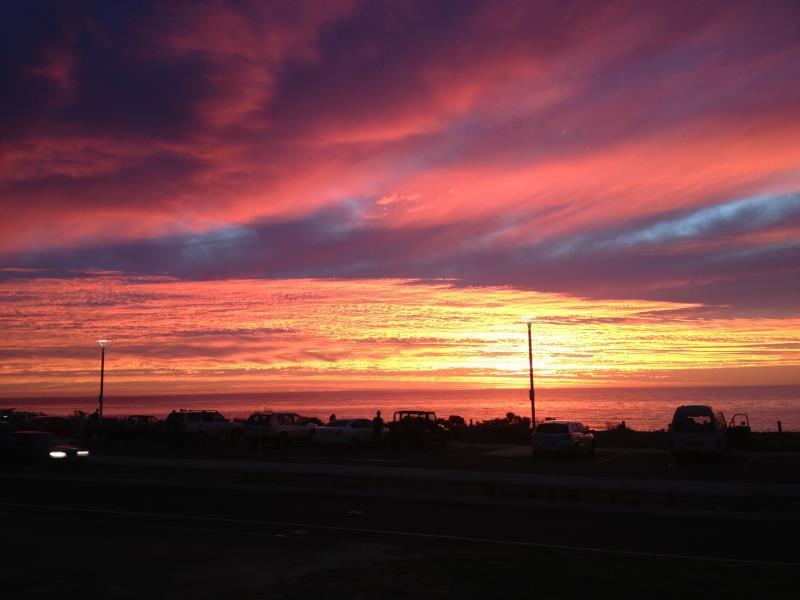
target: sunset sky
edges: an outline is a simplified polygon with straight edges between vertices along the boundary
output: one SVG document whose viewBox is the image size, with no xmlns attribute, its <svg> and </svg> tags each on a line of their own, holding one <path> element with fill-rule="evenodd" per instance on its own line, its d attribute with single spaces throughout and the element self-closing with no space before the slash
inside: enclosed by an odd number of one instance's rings
<svg viewBox="0 0 800 600">
<path fill-rule="evenodd" d="M 237 390 L 527 386 L 526 318 L 533 317 L 536 381 L 545 386 L 800 384 L 800 2 L 306 1 L 294 2 L 22 2 L 0 8 L 0 395 L 77 394 L 96 389 L 99 338 L 108 338 L 108 390 L 117 393 Z"/>
</svg>

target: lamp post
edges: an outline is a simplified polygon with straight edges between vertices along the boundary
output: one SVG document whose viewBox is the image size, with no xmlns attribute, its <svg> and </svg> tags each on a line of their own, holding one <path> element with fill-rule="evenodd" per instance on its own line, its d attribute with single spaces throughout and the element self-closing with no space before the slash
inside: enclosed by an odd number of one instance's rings
<svg viewBox="0 0 800 600">
<path fill-rule="evenodd" d="M 530 384 L 529 389 L 529 395 L 531 407 L 531 421 L 532 429 L 535 429 L 536 425 L 535 414 L 535 397 L 534 382 L 532 358 L 532 334 L 531 330 L 532 326 L 532 319 L 528 319 L 526 322 L 527 326 L 529 358 L 529 380 Z"/>
<path fill-rule="evenodd" d="M 105 348 L 110 340 L 102 339 L 97 341 L 101 348 L 101 359 L 100 382 L 100 386 L 98 400 L 98 426 L 102 438 L 103 420 L 104 390 L 104 364 Z"/>
</svg>

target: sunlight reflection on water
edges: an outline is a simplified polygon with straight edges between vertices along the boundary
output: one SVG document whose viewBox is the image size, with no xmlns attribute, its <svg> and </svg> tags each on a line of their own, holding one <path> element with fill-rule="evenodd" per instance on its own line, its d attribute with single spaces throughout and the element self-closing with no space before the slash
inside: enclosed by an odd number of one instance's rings
<svg viewBox="0 0 800 600">
<path fill-rule="evenodd" d="M 372 416 L 378 408 L 389 420 L 393 411 L 400 409 L 434 409 L 441 418 L 454 414 L 477 420 L 500 417 L 511 411 L 522 416 L 531 414 L 526 390 L 413 390 L 309 392 L 271 392 L 265 393 L 105 397 L 106 415 L 145 413 L 163 417 L 174 408 L 215 408 L 230 417 L 245 417 L 257 409 L 289 410 L 325 419 L 333 412 L 339 417 Z M 780 419 L 785 430 L 800 430 L 800 386 L 777 386 L 773 387 L 565 389 L 537 389 L 537 418 L 552 417 L 578 419 L 593 427 L 600 428 L 623 420 L 634 429 L 662 429 L 670 421 L 675 407 L 681 404 L 712 404 L 724 411 L 729 419 L 735 413 L 748 413 L 754 430 L 775 430 Z M 0 399 L 4 406 L 62 414 L 78 409 L 88 412 L 94 410 L 96 398 L 63 398 Z"/>
</svg>

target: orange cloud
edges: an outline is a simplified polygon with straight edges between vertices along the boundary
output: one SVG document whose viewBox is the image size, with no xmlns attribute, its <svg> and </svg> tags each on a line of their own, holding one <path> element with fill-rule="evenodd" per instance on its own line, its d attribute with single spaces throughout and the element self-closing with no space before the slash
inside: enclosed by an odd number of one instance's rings
<svg viewBox="0 0 800 600">
<path fill-rule="evenodd" d="M 759 382 L 785 382 L 787 374 L 800 382 L 800 319 L 746 319 L 707 315 L 698 306 L 630 300 L 598 301 L 558 294 L 523 292 L 505 287 L 460 288 L 447 281 L 425 283 L 405 280 L 338 281 L 316 280 L 185 282 L 164 278 L 101 274 L 79 278 L 10 280 L 0 285 L 0 320 L 4 327 L 0 372 L 3 394 L 90 393 L 96 384 L 96 339 L 109 338 L 107 386 L 110 394 L 143 391 L 246 391 L 280 389 L 379 387 L 524 387 L 527 367 L 525 318 L 534 314 L 536 380 L 543 385 L 612 385 L 697 383 L 716 370 L 737 384 L 748 370 L 758 374 Z"/>
</svg>

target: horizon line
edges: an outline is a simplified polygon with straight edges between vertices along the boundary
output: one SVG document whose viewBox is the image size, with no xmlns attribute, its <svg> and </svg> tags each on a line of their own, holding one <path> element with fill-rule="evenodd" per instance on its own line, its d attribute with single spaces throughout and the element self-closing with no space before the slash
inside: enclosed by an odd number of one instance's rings
<svg viewBox="0 0 800 600">
<path fill-rule="evenodd" d="M 105 397 L 129 398 L 136 397 L 196 396 L 246 396 L 266 394 L 338 393 L 423 392 L 466 392 L 497 391 L 517 391 L 527 394 L 529 387 L 490 387 L 468 388 L 432 388 L 420 387 L 418 388 L 346 388 L 312 389 L 305 390 L 297 389 L 234 392 L 224 391 L 196 392 L 175 392 L 159 393 L 155 392 L 104 394 Z M 534 389 L 538 391 L 553 390 L 606 390 L 665 389 L 731 389 L 754 388 L 785 388 L 800 387 L 799 383 L 779 384 L 719 385 L 702 384 L 688 385 L 627 385 L 599 386 L 547 386 Z M 0 400 L 19 400 L 53 398 L 83 398 L 96 396 L 96 394 L 75 394 L 58 392 L 38 395 L 5 395 L 0 392 Z"/>
</svg>

